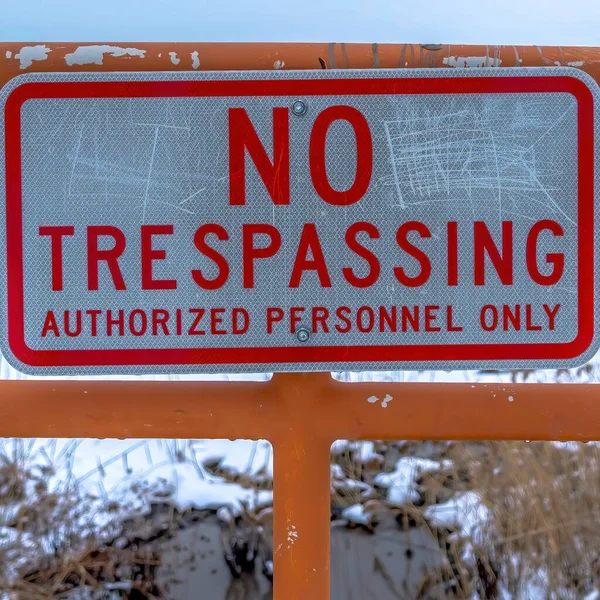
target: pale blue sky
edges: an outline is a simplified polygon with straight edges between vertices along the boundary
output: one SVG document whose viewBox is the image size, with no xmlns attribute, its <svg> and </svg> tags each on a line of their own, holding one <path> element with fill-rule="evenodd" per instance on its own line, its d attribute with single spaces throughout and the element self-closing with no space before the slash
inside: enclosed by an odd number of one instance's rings
<svg viewBox="0 0 600 600">
<path fill-rule="evenodd" d="M 0 41 L 302 41 L 334 41 L 460 43 L 566 45 L 600 45 L 600 0 L 409 0 L 86 0 L 0 0 Z"/>
</svg>

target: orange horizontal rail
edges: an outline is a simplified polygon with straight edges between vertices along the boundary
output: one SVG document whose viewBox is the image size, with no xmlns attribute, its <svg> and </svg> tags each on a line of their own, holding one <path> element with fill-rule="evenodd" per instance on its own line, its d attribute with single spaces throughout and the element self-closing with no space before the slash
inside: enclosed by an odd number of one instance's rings
<svg viewBox="0 0 600 600">
<path fill-rule="evenodd" d="M 384 68 L 452 68 L 470 66 L 508 67 L 573 66 L 587 72 L 598 80 L 600 76 L 600 47 L 589 47 L 486 45 L 406 44 L 301 43 L 110 43 L 60 43 L 10 42 L 0 44 L 0 84 L 22 72 L 87 71 L 127 71 L 248 70 L 344 68 L 361 69 Z"/>
<path fill-rule="evenodd" d="M 585 440 L 600 439 L 600 388 L 594 385 L 514 384 L 340 383 L 327 374 L 276 374 L 270 382 L 199 382 L 38 380 L 0 381 L 0 436 L 15 437 L 218 438 L 267 438 L 274 446 L 274 504 L 275 592 L 277 600 L 329 599 L 329 448 L 334 439 L 484 439 Z M 600 81 L 600 48 L 391 44 L 247 44 L 186 43 L 52 44 L 18 42 L 0 44 L 0 85 L 22 72 L 85 71 L 219 70 L 345 68 L 433 68 L 541 66 L 572 66 L 582 69 Z M 385 408 L 380 401 L 390 395 Z"/>
<path fill-rule="evenodd" d="M 41 437 L 218 438 L 264 438 L 272 441 L 274 452 L 275 509 L 274 536 L 276 565 L 275 590 L 278 598 L 326 600 L 329 596 L 329 448 L 334 439 L 476 439 L 587 440 L 600 438 L 600 388 L 593 384 L 514 384 L 340 383 L 326 373 L 308 374 L 276 374 L 270 382 L 50 381 L 0 381 L 0 436 Z M 381 400 L 391 395 L 384 408 L 381 402 L 369 402 L 374 396 Z"/>
<path fill-rule="evenodd" d="M 0 381 L 0 437 L 223 438 L 265 438 L 274 442 L 285 441 L 290 431 L 306 432 L 312 439 L 330 445 L 335 439 L 479 439 L 590 440 L 600 435 L 600 386 L 595 384 L 500 384 L 372 382 L 344 383 L 333 379 L 329 373 L 297 374 L 276 374 L 269 382 L 202 382 L 39 380 Z M 385 408 L 379 403 L 367 402 L 374 396 L 383 400 L 387 394 L 392 397 Z"/>
</svg>

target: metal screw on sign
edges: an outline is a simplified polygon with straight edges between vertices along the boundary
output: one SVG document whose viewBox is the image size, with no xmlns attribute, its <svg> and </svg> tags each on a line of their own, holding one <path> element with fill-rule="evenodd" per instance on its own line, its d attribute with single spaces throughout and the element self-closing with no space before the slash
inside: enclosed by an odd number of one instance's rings
<svg viewBox="0 0 600 600">
<path fill-rule="evenodd" d="M 304 343 L 308 341 L 310 337 L 310 334 L 308 330 L 304 328 L 300 328 L 296 333 L 296 338 L 297 336 L 298 341 Z"/>
<path fill-rule="evenodd" d="M 304 115 L 307 111 L 308 107 L 307 103 L 301 100 L 298 100 L 293 103 L 292 108 L 293 113 L 298 116 Z"/>
</svg>

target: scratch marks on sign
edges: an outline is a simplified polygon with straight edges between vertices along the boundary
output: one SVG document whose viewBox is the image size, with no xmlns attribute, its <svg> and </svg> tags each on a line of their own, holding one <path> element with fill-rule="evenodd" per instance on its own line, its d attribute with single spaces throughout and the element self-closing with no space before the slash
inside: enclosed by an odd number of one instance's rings
<svg viewBox="0 0 600 600">
<path fill-rule="evenodd" d="M 575 223 L 571 215 L 567 215 L 554 199 L 553 194 L 561 184 L 560 164 L 547 164 L 547 143 L 568 117 L 575 118 L 575 106 L 569 102 L 568 108 L 554 118 L 547 116 L 547 105 L 542 98 L 523 101 L 500 99 L 483 99 L 465 107 L 464 101 L 450 100 L 428 106 L 407 100 L 393 101 L 397 119 L 382 122 L 389 154 L 390 171 L 380 181 L 394 190 L 394 206 L 405 208 L 444 202 L 469 202 L 474 217 L 476 205 L 495 203 L 497 215 L 516 214 L 527 217 L 537 206 L 559 213 L 570 223 Z"/>
<path fill-rule="evenodd" d="M 185 204 L 203 192 L 208 188 L 204 187 L 198 190 L 197 190 L 193 193 L 179 202 L 180 205 Z"/>
<path fill-rule="evenodd" d="M 154 127 L 154 134 L 151 154 L 150 155 L 148 170 L 145 186 L 145 190 L 142 205 L 142 223 L 145 223 L 147 210 L 150 203 L 156 203 L 166 205 L 176 209 L 176 210 L 190 214 L 196 214 L 195 212 L 181 206 L 197 194 L 193 194 L 186 199 L 178 204 L 155 198 L 150 197 L 150 191 L 153 180 L 153 173 L 161 129 L 166 129 L 186 131 L 189 135 L 189 127 L 182 127 L 158 124 L 136 123 L 136 125 L 145 126 L 149 125 Z"/>
<path fill-rule="evenodd" d="M 32 65 L 34 61 L 40 61 L 47 60 L 48 54 L 51 50 L 47 45 L 37 45 L 33 46 L 23 46 L 19 52 L 14 57 L 20 61 L 20 70 L 26 69 Z M 10 58 L 8 51 L 5 57 Z"/>
<path fill-rule="evenodd" d="M 73 181 L 75 177 L 75 172 L 79 159 L 79 154 L 81 146 L 84 128 L 85 127 L 81 127 L 79 133 L 72 162 L 72 166 L 71 171 L 68 188 L 68 196 L 71 197 L 72 193 Z"/>
<path fill-rule="evenodd" d="M 142 218 L 142 223 L 145 223 L 146 217 L 146 213 L 149 196 L 149 192 L 151 183 L 152 171 L 156 154 L 156 150 L 160 128 L 158 125 L 155 129 L 154 138 L 148 173 L 143 203 Z"/>
<path fill-rule="evenodd" d="M 142 50 L 135 48 L 125 48 L 117 46 L 105 45 L 91 45 L 89 46 L 80 46 L 73 52 L 65 55 L 65 60 L 68 66 L 79 65 L 84 65 L 91 64 L 102 65 L 105 54 L 114 57 L 135 57 L 144 58 L 147 50 Z"/>
<path fill-rule="evenodd" d="M 65 184 L 64 203 L 73 202 L 76 207 L 97 200 L 107 204 L 125 202 L 138 209 L 141 220 L 145 222 L 152 207 L 167 206 L 178 212 L 196 215 L 195 200 L 201 201 L 203 193 L 214 180 L 213 174 L 196 170 L 191 162 L 177 154 L 177 149 L 188 142 L 191 132 L 189 113 L 177 111 L 176 100 L 164 105 L 162 110 L 146 115 L 154 118 L 140 121 L 141 115 L 130 101 L 128 110 L 122 111 L 122 121 L 115 129 L 101 118 L 93 124 L 87 121 L 87 114 L 80 115 L 83 122 L 74 133 L 70 152 L 65 157 L 69 162 L 69 174 Z M 121 139 L 115 144 L 115 131 L 119 132 Z M 198 153 L 205 155 L 208 146 Z M 50 156 L 52 148 L 53 141 L 49 148 Z M 107 108 L 107 119 L 111 109 Z"/>
</svg>

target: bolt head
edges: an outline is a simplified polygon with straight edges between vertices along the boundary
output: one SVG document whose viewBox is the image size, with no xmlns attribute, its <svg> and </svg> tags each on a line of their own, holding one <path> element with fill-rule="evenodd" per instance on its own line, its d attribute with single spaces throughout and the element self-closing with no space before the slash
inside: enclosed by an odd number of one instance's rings
<svg viewBox="0 0 600 600">
<path fill-rule="evenodd" d="M 294 102 L 292 106 L 292 110 L 294 114 L 299 116 L 305 114 L 307 110 L 308 106 L 307 106 L 306 102 L 305 102 L 301 100 L 298 100 Z"/>
<path fill-rule="evenodd" d="M 308 341 L 310 337 L 310 332 L 306 329 L 302 328 L 297 330 L 296 334 L 297 340 L 303 343 L 304 343 Z"/>
</svg>

